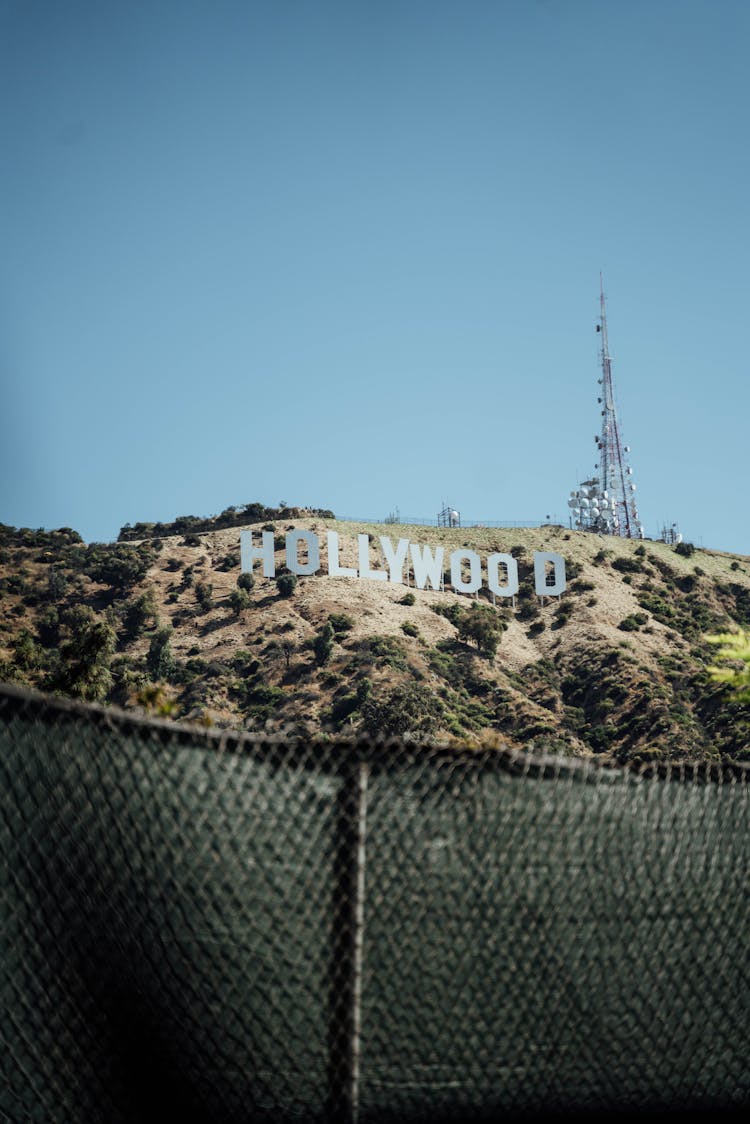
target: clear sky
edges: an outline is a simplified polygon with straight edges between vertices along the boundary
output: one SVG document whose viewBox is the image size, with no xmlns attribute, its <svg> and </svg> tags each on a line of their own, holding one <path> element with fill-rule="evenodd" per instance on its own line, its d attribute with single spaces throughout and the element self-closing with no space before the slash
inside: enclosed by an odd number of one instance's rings
<svg viewBox="0 0 750 1124">
<path fill-rule="evenodd" d="M 673 520 L 694 543 L 750 554 L 747 490 L 750 357 L 743 330 L 748 308 L 750 4 L 737 0 L 0 0 L 0 366 L 3 388 L 0 521 L 30 527 L 73 525 L 88 540 L 110 541 L 123 523 L 212 513 L 253 500 L 320 506 L 351 516 L 433 515 L 445 500 L 476 521 L 567 516 L 566 496 L 596 461 L 599 273 L 604 273 L 618 402 L 647 535 Z"/>
</svg>

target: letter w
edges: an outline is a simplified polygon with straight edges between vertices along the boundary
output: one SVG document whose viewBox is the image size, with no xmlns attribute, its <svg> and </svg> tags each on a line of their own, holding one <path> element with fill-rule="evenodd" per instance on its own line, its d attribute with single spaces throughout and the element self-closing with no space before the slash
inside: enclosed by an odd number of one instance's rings
<svg viewBox="0 0 750 1124">
<path fill-rule="evenodd" d="M 444 547 L 437 547 L 433 557 L 432 550 L 428 547 L 422 547 L 412 543 L 410 548 L 416 587 L 424 590 L 428 579 L 433 589 L 441 589 L 443 567 Z"/>
</svg>

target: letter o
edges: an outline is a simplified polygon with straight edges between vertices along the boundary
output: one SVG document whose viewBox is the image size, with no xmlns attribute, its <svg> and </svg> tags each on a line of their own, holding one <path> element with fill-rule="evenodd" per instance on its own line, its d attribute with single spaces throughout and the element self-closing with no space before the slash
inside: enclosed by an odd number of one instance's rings
<svg viewBox="0 0 750 1124">
<path fill-rule="evenodd" d="M 490 590 L 499 597 L 511 597 L 517 594 L 519 587 L 518 568 L 516 559 L 511 554 L 503 553 L 493 553 L 487 558 L 488 583 Z M 499 564 L 504 564 L 507 571 L 507 582 L 504 586 L 500 585 L 499 570 Z"/>
<path fill-rule="evenodd" d="M 458 593 L 475 593 L 482 585 L 481 561 L 478 554 L 470 550 L 457 550 L 450 554 L 451 585 Z M 462 566 L 462 560 L 468 560 L 470 569 L 470 576 L 468 580 L 463 579 Z"/>
<path fill-rule="evenodd" d="M 309 576 L 315 574 L 320 567 L 320 555 L 318 538 L 316 534 L 309 530 L 289 531 L 286 536 L 286 565 L 292 574 L 303 576 Z M 308 560 L 305 564 L 299 561 L 299 545 L 300 541 L 306 544 L 308 556 Z"/>
</svg>

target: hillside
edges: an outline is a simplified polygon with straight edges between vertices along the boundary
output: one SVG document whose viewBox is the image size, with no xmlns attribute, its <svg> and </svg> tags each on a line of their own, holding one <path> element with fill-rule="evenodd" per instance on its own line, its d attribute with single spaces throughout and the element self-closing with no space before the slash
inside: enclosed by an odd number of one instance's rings
<svg viewBox="0 0 750 1124">
<path fill-rule="evenodd" d="M 599 756 L 610 761 L 750 756 L 749 715 L 705 674 L 713 653 L 703 638 L 706 633 L 750 622 L 750 559 L 714 551 L 627 541 L 550 527 L 527 530 L 455 529 L 354 524 L 286 508 L 299 517 L 254 524 L 275 531 L 277 574 L 284 571 L 284 534 L 292 527 L 339 531 L 342 565 L 356 566 L 357 533 L 371 535 L 371 566 L 379 566 L 378 536 L 408 537 L 414 542 L 475 549 L 483 558 L 496 549 L 516 556 L 522 581 L 515 611 L 492 602 L 486 589 L 479 598 L 353 578 L 301 577 L 287 595 L 256 566 L 252 588 L 241 591 L 239 526 L 144 539 L 86 546 L 73 531 L 43 532 L 0 527 L 0 679 L 194 721 L 248 729 L 288 729 L 317 734 L 400 733 L 480 744 L 542 745 L 557 752 Z M 568 588 L 561 598 L 540 602 L 533 592 L 532 557 L 537 550 L 557 551 L 567 560 Z"/>
</svg>

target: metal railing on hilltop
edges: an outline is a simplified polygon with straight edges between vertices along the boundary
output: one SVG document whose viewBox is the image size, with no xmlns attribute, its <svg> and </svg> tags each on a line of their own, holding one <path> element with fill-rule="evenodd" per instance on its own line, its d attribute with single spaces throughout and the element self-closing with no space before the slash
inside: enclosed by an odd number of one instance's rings
<svg viewBox="0 0 750 1124">
<path fill-rule="evenodd" d="M 528 520 L 500 520 L 466 519 L 462 517 L 456 526 L 464 529 L 471 528 L 506 529 L 533 529 L 548 526 L 566 526 L 569 525 L 555 514 L 542 519 Z M 442 526 L 436 517 L 403 515 L 382 517 L 372 517 L 341 515 L 336 514 L 336 519 L 343 522 L 369 524 L 396 525 L 410 525 L 430 527 Z"/>
</svg>

